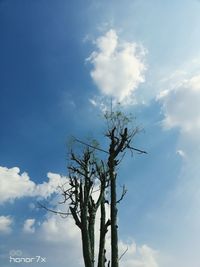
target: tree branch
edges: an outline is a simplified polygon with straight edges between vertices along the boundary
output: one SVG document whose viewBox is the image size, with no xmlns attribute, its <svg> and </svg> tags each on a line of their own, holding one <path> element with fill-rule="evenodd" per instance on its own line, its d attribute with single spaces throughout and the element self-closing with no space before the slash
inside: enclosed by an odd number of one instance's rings
<svg viewBox="0 0 200 267">
<path fill-rule="evenodd" d="M 94 146 L 80 140 L 76 138 L 74 138 L 75 141 L 79 143 L 94 149 L 97 150 L 98 150 L 105 153 L 109 154 L 109 152 L 105 150 Z"/>
<path fill-rule="evenodd" d="M 122 202 L 122 200 L 127 192 L 127 188 L 126 190 L 125 185 L 123 185 L 123 188 L 122 193 L 120 199 L 115 203 L 119 203 L 121 200 Z"/>
<path fill-rule="evenodd" d="M 48 208 L 39 202 L 37 203 L 39 207 L 51 212 L 57 215 L 66 216 L 66 217 L 70 215 L 73 215 L 69 212 L 62 212 L 58 211 Z"/>
</svg>

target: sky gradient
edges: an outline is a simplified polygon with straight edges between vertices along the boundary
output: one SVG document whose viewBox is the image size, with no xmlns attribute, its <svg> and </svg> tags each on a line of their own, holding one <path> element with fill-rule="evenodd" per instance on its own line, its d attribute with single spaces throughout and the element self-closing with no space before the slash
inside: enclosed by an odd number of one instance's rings
<svg viewBox="0 0 200 267">
<path fill-rule="evenodd" d="M 106 147 L 102 134 L 105 128 L 101 113 L 113 99 L 113 105 L 119 101 L 124 112 L 131 112 L 136 118 L 134 123 L 144 129 L 134 140 L 134 146 L 147 151 L 149 155 L 129 155 L 123 160 L 119 173 L 118 186 L 125 184 L 128 190 L 126 197 L 119 206 L 120 246 L 121 254 L 128 246 L 128 251 L 121 261 L 121 267 L 199 267 L 200 191 L 199 166 L 200 104 L 200 0 L 177 0 L 173 1 L 149 0 L 99 1 L 95 0 L 77 1 L 29 0 L 0 0 L 0 188 L 0 262 L 3 267 L 20 265 L 9 261 L 12 250 L 20 250 L 23 256 L 33 257 L 38 254 L 42 257 L 46 257 L 48 267 L 63 266 L 82 267 L 80 235 L 72 220 L 58 217 L 36 208 L 37 199 L 46 199 L 51 203 L 56 203 L 57 198 L 55 194 L 57 185 L 65 181 L 67 174 L 67 151 L 72 135 L 84 140 L 95 137 Z M 34 262 L 33 267 L 39 266 Z"/>
</svg>

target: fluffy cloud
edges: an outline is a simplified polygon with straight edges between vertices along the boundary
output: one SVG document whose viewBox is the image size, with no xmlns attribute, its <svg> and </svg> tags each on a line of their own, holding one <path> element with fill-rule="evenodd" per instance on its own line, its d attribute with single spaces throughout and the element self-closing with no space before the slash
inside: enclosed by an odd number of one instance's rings
<svg viewBox="0 0 200 267">
<path fill-rule="evenodd" d="M 12 231 L 11 227 L 13 220 L 8 216 L 0 216 L 0 233 L 4 233 L 7 234 L 11 232 Z"/>
<path fill-rule="evenodd" d="M 20 174 L 20 169 L 17 167 L 9 168 L 11 169 L 4 167 L 0 167 L 0 204 L 5 202 L 14 200 L 14 199 L 23 197 L 28 196 L 44 197 L 45 198 L 49 196 L 54 193 L 57 189 L 57 187 L 65 182 L 66 182 L 66 177 L 63 177 L 58 174 L 50 173 L 50 171 L 47 175 L 48 179 L 48 182 L 45 182 L 41 184 L 37 184 L 31 180 L 27 173 L 23 172 L 25 173 Z"/>
<path fill-rule="evenodd" d="M 46 198 L 51 195 L 55 192 L 57 191 L 59 185 L 66 183 L 67 179 L 65 176 L 61 176 L 61 175 L 49 172 L 48 174 L 47 172 L 48 181 L 41 184 L 36 185 L 35 188 L 33 195 L 38 196 L 44 197 Z"/>
<path fill-rule="evenodd" d="M 159 98 L 163 105 L 164 117 L 165 115 L 164 123 L 164 127 L 169 128 L 178 127 L 182 133 L 187 134 L 192 134 L 200 131 L 200 111 L 199 107 L 200 101 L 200 75 L 198 75 L 189 80 L 185 80 L 182 84 L 175 88 L 169 91 L 162 92 Z"/>
<path fill-rule="evenodd" d="M 139 250 L 139 252 L 140 256 L 141 254 L 142 260 L 142 264 L 144 264 L 140 266 L 149 267 L 158 267 L 158 265 L 156 261 L 156 256 L 157 252 L 153 250 L 153 249 L 146 245 L 141 246 L 138 250 Z"/>
<path fill-rule="evenodd" d="M 26 233 L 34 233 L 35 231 L 35 226 L 34 228 L 35 220 L 36 219 L 28 219 L 24 222 L 23 231 Z"/>
<path fill-rule="evenodd" d="M 35 186 L 34 182 L 31 181 L 26 172 L 20 175 L 20 169 L 16 167 L 8 169 L 9 168 L 4 167 L 0 167 L 0 203 L 2 203 L 8 200 L 12 200 L 23 196 L 31 195 L 33 192 Z"/>
<path fill-rule="evenodd" d="M 93 64 L 93 69 L 91 72 L 91 76 L 97 86 L 102 94 L 106 96 L 110 96 L 120 102 L 124 101 L 132 95 L 132 94 L 137 88 L 140 83 L 144 82 L 144 73 L 145 67 L 143 59 L 145 53 L 143 48 L 135 43 L 132 43 L 119 40 L 119 38 L 115 30 L 112 29 L 104 35 L 100 37 L 96 40 L 97 51 L 94 51 L 87 60 Z"/>
<path fill-rule="evenodd" d="M 52 215 L 54 216 L 51 216 L 42 223 L 41 228 L 42 234 L 45 239 L 45 240 L 53 242 L 75 242 L 75 244 L 80 243 L 80 236 L 79 229 L 76 227 L 74 222 L 72 218 L 70 217 L 65 218 L 65 219 L 58 216 Z"/>
</svg>

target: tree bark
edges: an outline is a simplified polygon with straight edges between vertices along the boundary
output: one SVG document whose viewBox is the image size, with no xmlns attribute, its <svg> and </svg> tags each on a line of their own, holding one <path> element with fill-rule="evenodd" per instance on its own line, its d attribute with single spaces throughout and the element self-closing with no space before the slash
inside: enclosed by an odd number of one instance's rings
<svg viewBox="0 0 200 267">
<path fill-rule="evenodd" d="M 117 215 L 117 211 L 118 213 L 117 207 L 116 188 L 116 175 L 114 171 L 114 161 L 113 163 L 111 162 L 110 176 L 111 186 L 111 267 L 118 267 L 118 234 Z"/>
<path fill-rule="evenodd" d="M 105 204 L 105 200 L 103 196 L 101 204 L 101 216 L 100 229 L 100 233 L 99 248 L 98 263 L 98 267 L 105 267 L 105 261 L 106 263 L 105 254 L 105 236 L 107 231 L 106 226 L 106 219 Z"/>
</svg>

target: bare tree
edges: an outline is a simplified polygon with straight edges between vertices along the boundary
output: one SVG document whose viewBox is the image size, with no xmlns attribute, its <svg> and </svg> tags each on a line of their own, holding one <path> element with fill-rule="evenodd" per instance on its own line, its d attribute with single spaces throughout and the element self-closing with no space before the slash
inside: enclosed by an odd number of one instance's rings
<svg viewBox="0 0 200 267">
<path fill-rule="evenodd" d="M 77 156 L 71 151 L 71 164 L 68 166 L 70 183 L 69 183 L 71 187 L 67 190 L 63 190 L 63 194 L 65 201 L 70 200 L 70 211 L 76 224 L 81 230 L 83 255 L 85 266 L 90 267 L 94 267 L 95 257 L 95 228 L 96 214 L 100 204 L 102 213 L 101 218 L 100 244 L 99 249 L 99 266 L 103 266 L 105 260 L 104 256 L 105 244 L 105 234 L 110 223 L 109 219 L 107 222 L 104 214 L 105 208 L 105 190 L 109 182 L 107 173 L 107 169 L 103 161 L 99 161 L 95 156 L 94 149 L 91 149 L 87 146 L 83 153 L 82 158 Z M 97 199 L 95 199 L 94 194 L 97 189 L 99 192 Z"/>
<path fill-rule="evenodd" d="M 117 199 L 117 173 L 116 168 L 121 162 L 125 154 L 129 150 L 132 154 L 135 150 L 138 153 L 147 153 L 144 151 L 131 146 L 134 136 L 141 130 L 137 127 L 130 127 L 132 119 L 119 111 L 113 112 L 112 110 L 105 113 L 105 117 L 107 124 L 105 135 L 108 139 L 108 149 L 101 148 L 93 144 L 85 142 L 77 139 L 74 140 L 84 146 L 83 152 L 79 155 L 72 150 L 70 152 L 70 163 L 68 167 L 69 175 L 69 183 L 66 188 L 65 185 L 60 187 L 64 199 L 62 203 L 68 203 L 69 211 L 65 213 L 52 210 L 43 205 L 42 206 L 48 210 L 61 215 L 71 215 L 81 232 L 82 244 L 82 250 L 85 267 L 95 267 L 95 225 L 97 217 L 97 212 L 100 208 L 100 223 L 99 242 L 97 263 L 96 267 L 103 267 L 108 266 L 115 267 L 119 267 L 118 242 L 118 227 L 117 223 L 118 209 L 118 203 L 124 198 L 126 191 L 124 185 L 121 196 Z M 107 262 L 105 245 L 106 241 L 106 236 L 109 226 L 111 227 L 111 242 L 110 247 L 111 255 L 111 259 Z M 105 205 L 106 202 L 110 204 L 110 219 L 107 215 Z M 107 154 L 100 159 L 97 155 L 97 151 Z M 106 189 L 109 189 L 110 195 L 106 194 Z M 94 193 L 98 191 L 97 197 Z"/>
<path fill-rule="evenodd" d="M 107 112 L 105 115 L 107 122 L 107 127 L 106 136 L 109 140 L 109 151 L 108 155 L 107 164 L 109 171 L 109 175 L 111 198 L 111 204 L 110 208 L 111 218 L 111 267 L 119 267 L 118 242 L 118 231 L 117 218 L 118 210 L 117 205 L 123 198 L 126 193 L 125 187 L 123 187 L 123 191 L 121 196 L 119 200 L 117 199 L 116 184 L 117 175 L 116 168 L 119 165 L 127 150 L 130 150 L 131 152 L 136 151 L 140 153 L 146 153 L 146 152 L 135 148 L 130 145 L 134 137 L 141 130 L 137 127 L 128 127 L 131 121 L 131 117 L 125 116 L 122 112 L 118 111 L 114 112 L 111 109 L 111 112 Z"/>
</svg>

